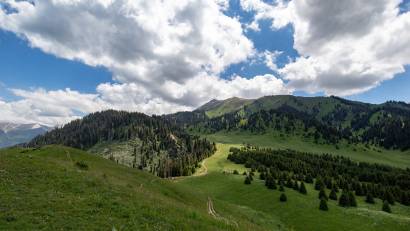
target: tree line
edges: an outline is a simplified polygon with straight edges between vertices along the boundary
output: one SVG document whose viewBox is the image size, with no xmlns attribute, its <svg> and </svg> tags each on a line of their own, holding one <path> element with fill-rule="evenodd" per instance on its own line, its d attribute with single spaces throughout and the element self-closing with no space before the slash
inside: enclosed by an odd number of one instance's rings
<svg viewBox="0 0 410 231">
<path fill-rule="evenodd" d="M 231 147 L 228 159 L 238 164 L 243 164 L 254 171 L 259 171 L 261 179 L 265 181 L 267 188 L 286 187 L 305 192 L 304 183 L 314 184 L 314 188 L 319 191 L 319 199 L 325 199 L 338 200 L 339 205 L 344 207 L 357 206 L 355 196 L 365 196 L 368 203 L 374 203 L 374 198 L 378 198 L 390 204 L 399 203 L 410 206 L 410 169 L 404 169 L 396 168 L 384 165 L 353 161 L 345 157 L 326 154 L 319 155 L 315 154 L 290 150 L 274 150 L 248 146 L 240 149 Z M 340 198 L 337 197 L 337 192 L 341 192 Z M 330 190 L 329 196 L 325 192 L 325 190 Z"/>
<path fill-rule="evenodd" d="M 35 147 L 52 144 L 58 144 L 86 150 L 101 142 L 126 141 L 137 139 L 142 141 L 142 145 L 130 153 L 136 157 L 138 152 L 141 157 L 140 166 L 132 166 L 143 169 L 148 162 L 147 160 L 155 154 L 164 153 L 157 162 L 152 172 L 162 177 L 169 177 L 185 175 L 189 175 L 194 172 L 200 161 L 214 153 L 216 149 L 215 144 L 199 137 L 188 134 L 185 130 L 173 124 L 159 116 L 148 116 L 142 113 L 110 110 L 106 111 L 93 113 L 81 119 L 75 120 L 59 128 L 55 129 L 35 138 L 26 145 L 30 147 Z"/>
</svg>

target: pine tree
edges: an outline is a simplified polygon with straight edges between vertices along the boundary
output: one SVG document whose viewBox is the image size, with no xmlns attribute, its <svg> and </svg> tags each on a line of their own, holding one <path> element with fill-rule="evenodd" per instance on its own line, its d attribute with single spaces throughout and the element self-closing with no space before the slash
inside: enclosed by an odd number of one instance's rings
<svg viewBox="0 0 410 231">
<path fill-rule="evenodd" d="M 306 195 L 307 193 L 307 192 L 304 182 L 301 182 L 300 189 L 299 187 L 299 192 Z"/>
<path fill-rule="evenodd" d="M 294 190 L 299 191 L 299 185 L 297 181 L 295 181 L 293 187 Z"/>
<path fill-rule="evenodd" d="M 280 197 L 280 201 L 282 202 L 286 202 L 287 200 L 287 198 L 285 194 L 286 193 L 282 193 Z"/>
<path fill-rule="evenodd" d="M 367 203 L 374 204 L 375 202 L 372 194 L 371 193 L 367 193 L 366 198 L 366 200 L 365 200 Z"/>
<path fill-rule="evenodd" d="M 321 199 L 323 199 L 327 200 L 328 199 L 324 188 L 322 187 L 320 190 L 318 198 Z"/>
<path fill-rule="evenodd" d="M 350 191 L 348 195 L 349 199 L 349 205 L 353 207 L 357 207 L 357 203 L 355 198 L 355 194 L 354 196 L 353 192 Z"/>
<path fill-rule="evenodd" d="M 251 178 L 248 176 L 246 176 L 244 183 L 248 185 L 251 184 Z"/>
<path fill-rule="evenodd" d="M 394 205 L 394 197 L 390 190 L 386 190 L 384 194 L 383 199 L 387 201 L 389 204 Z"/>
<path fill-rule="evenodd" d="M 314 186 L 315 190 L 319 190 L 324 186 L 323 182 L 319 176 L 315 181 L 315 185 Z"/>
<path fill-rule="evenodd" d="M 328 211 L 327 200 L 326 200 L 322 198 L 320 201 L 319 209 L 324 211 Z"/>
<path fill-rule="evenodd" d="M 346 191 L 343 191 L 340 197 L 339 198 L 339 205 L 343 207 L 348 207 L 350 205 L 349 198 Z"/>
<path fill-rule="evenodd" d="M 329 199 L 333 200 L 337 200 L 337 194 L 334 188 L 333 188 L 330 193 L 329 195 Z"/>
<path fill-rule="evenodd" d="M 279 187 L 279 191 L 284 192 L 285 190 L 283 184 L 283 182 L 281 182 Z"/>
<path fill-rule="evenodd" d="M 260 178 L 261 180 L 265 180 L 266 178 L 265 172 L 261 172 L 260 174 Z"/>
<path fill-rule="evenodd" d="M 389 213 L 391 213 L 391 209 L 388 201 L 384 200 L 386 201 L 383 202 L 382 211 Z"/>
</svg>

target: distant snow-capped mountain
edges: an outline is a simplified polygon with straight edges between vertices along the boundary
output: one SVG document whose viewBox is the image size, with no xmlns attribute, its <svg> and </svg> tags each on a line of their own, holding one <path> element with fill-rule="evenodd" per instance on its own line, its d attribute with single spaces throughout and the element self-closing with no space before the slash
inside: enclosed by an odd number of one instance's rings
<svg viewBox="0 0 410 231">
<path fill-rule="evenodd" d="M 46 132 L 52 129 L 52 128 L 44 125 L 35 123 L 36 124 L 22 124 L 6 122 L 0 122 L 0 148 L 11 146 L 18 144 L 27 142 L 38 135 L 44 134 Z"/>
</svg>

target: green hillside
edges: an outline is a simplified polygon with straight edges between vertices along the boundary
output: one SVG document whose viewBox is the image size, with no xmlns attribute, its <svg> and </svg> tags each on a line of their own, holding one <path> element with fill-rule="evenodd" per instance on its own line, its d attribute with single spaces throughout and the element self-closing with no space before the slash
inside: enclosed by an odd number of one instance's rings
<svg viewBox="0 0 410 231">
<path fill-rule="evenodd" d="M 114 162 L 75 149 L 59 146 L 48 146 L 38 149 L 4 149 L 0 151 L 0 230 L 213 230 L 266 230 L 253 220 L 254 211 L 225 202 L 199 190 L 162 179 L 145 172 L 115 164 Z M 274 216 L 268 222 L 275 223 Z M 212 214 L 209 208 L 210 201 L 212 205 Z"/>
<path fill-rule="evenodd" d="M 224 101 L 212 101 L 194 112 L 166 116 L 170 121 L 188 128 L 194 132 L 210 134 L 221 132 L 252 132 L 256 134 L 266 133 L 272 130 L 285 134 L 298 134 L 302 136 L 315 139 L 315 143 L 334 144 L 346 141 L 350 143 L 373 145 L 389 149 L 395 149 L 406 150 L 410 149 L 410 105 L 402 102 L 388 102 L 381 104 L 371 104 L 352 101 L 337 97 L 299 97 L 287 95 L 279 95 L 275 96 L 267 96 L 254 100 L 231 103 L 229 99 Z M 213 116 L 205 116 L 211 113 Z M 201 116 L 201 112 L 205 114 Z"/>
<path fill-rule="evenodd" d="M 264 218 L 268 220 L 272 218 L 278 219 L 291 230 L 377 230 L 383 231 L 386 230 L 408 230 L 410 227 L 410 207 L 397 204 L 392 207 L 393 214 L 389 214 L 381 211 L 382 203 L 380 200 L 376 200 L 376 204 L 371 205 L 364 202 L 364 197 L 357 197 L 358 204 L 358 208 L 343 208 L 337 205 L 337 202 L 332 201 L 328 201 L 329 211 L 326 212 L 319 210 L 319 200 L 317 197 L 318 192 L 314 190 L 311 184 L 307 184 L 308 195 L 304 195 L 291 189 L 286 188 L 285 192 L 287 195 L 288 201 L 284 203 L 279 201 L 280 193 L 278 190 L 270 190 L 265 187 L 264 182 L 260 180 L 255 176 L 251 185 L 244 185 L 245 176 L 232 174 L 235 169 L 241 173 L 250 170 L 241 165 L 237 165 L 227 160 L 229 146 L 238 146 L 238 144 L 219 144 L 217 153 L 206 160 L 207 175 L 188 178 L 178 181 L 178 184 L 200 189 L 206 193 L 222 201 L 237 205 L 252 211 L 261 219 Z M 267 230 L 271 230 L 274 225 L 273 223 L 263 223 Z"/>
<path fill-rule="evenodd" d="M 250 104 L 255 100 L 251 99 L 244 99 L 236 97 L 235 97 L 224 100 L 212 100 L 194 111 L 201 112 L 205 112 L 206 115 L 210 118 L 220 116 L 224 114 L 233 112 L 237 111 L 241 109 L 245 106 Z"/>
</svg>

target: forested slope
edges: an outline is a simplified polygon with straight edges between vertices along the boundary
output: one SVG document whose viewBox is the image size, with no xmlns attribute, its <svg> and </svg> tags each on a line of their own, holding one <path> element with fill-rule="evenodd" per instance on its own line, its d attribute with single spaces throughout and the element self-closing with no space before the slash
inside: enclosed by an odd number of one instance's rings
<svg viewBox="0 0 410 231">
<path fill-rule="evenodd" d="M 59 144 L 81 149 L 86 150 L 92 149 L 96 145 L 108 148 L 109 154 L 104 156 L 112 160 L 125 164 L 135 168 L 145 169 L 159 176 L 164 177 L 187 175 L 192 174 L 200 161 L 213 153 L 215 149 L 214 144 L 197 136 L 193 136 L 187 133 L 182 129 L 157 116 L 150 116 L 140 113 L 132 113 L 121 111 L 109 110 L 88 115 L 82 119 L 73 121 L 63 127 L 55 129 L 41 136 L 37 137 L 27 144 L 30 147 L 36 147 L 51 144 Z M 117 144 L 121 143 L 126 147 L 126 151 L 120 155 L 114 150 L 110 149 L 112 144 Z"/>
</svg>

